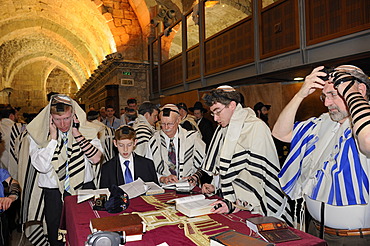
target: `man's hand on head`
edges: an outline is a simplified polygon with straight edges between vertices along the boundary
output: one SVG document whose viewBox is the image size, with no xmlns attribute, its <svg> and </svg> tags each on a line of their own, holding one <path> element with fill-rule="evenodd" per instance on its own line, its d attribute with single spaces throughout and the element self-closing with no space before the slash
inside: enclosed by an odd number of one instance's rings
<svg viewBox="0 0 370 246">
<path fill-rule="evenodd" d="M 317 89 L 323 89 L 324 85 L 325 85 L 325 81 L 320 78 L 320 76 L 325 76 L 327 75 L 325 72 L 321 71 L 324 67 L 325 66 L 320 66 L 313 69 L 313 71 L 309 75 L 305 77 L 305 80 L 302 86 L 298 92 L 297 95 L 302 98 L 306 98 L 307 96 L 311 94 Z"/>
<path fill-rule="evenodd" d="M 50 115 L 49 128 L 50 135 L 51 139 L 52 139 L 56 140 L 57 138 L 57 128 L 54 123 L 53 120 L 52 115 Z"/>
</svg>

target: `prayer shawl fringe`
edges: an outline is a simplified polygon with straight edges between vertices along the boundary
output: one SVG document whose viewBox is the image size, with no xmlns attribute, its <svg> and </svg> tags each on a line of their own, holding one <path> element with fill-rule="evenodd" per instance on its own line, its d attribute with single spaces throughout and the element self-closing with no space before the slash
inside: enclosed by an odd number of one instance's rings
<svg viewBox="0 0 370 246">
<path fill-rule="evenodd" d="M 279 175 L 281 185 L 285 193 L 293 199 L 297 199 L 301 197 L 305 194 L 314 200 L 321 201 L 334 206 L 341 206 L 367 204 L 369 195 L 369 160 L 358 150 L 356 141 L 353 136 L 351 127 L 348 119 L 341 125 L 331 120 L 329 114 L 325 113 L 318 118 L 312 118 L 304 122 L 297 123 L 294 128 L 291 150 L 283 167 Z"/>
<path fill-rule="evenodd" d="M 135 149 L 135 153 L 142 156 L 146 156 L 146 153 L 148 149 L 148 145 L 149 139 L 153 136 L 156 131 L 153 126 L 151 126 L 147 120 L 143 115 L 139 115 L 134 124 L 133 127 L 135 129 L 137 142 Z"/>
<path fill-rule="evenodd" d="M 265 215 L 272 215 L 283 219 L 291 224 L 292 220 L 286 198 L 280 188 L 277 175 L 279 170 L 278 166 L 279 164 L 275 146 L 272 139 L 270 131 L 265 123 L 256 117 L 254 112 L 249 108 L 243 109 L 239 103 L 233 114 L 228 127 L 224 128 L 220 126 L 217 128 L 210 145 L 204 164 L 204 169 L 216 175 L 220 175 L 221 185 L 221 190 L 224 197 L 230 201 L 240 203 L 248 203 L 248 210 Z"/>
<path fill-rule="evenodd" d="M 201 139 L 199 133 L 195 131 L 188 131 L 179 126 L 178 131 L 179 142 L 178 149 L 177 157 L 179 162 L 179 172 L 178 174 L 179 178 L 185 177 L 194 174 L 200 167 L 202 162 L 205 155 L 205 144 Z M 164 133 L 161 131 L 157 131 L 154 135 L 149 141 L 149 145 L 151 150 L 157 173 L 167 176 L 171 174 L 168 167 L 168 150 L 166 145 Z"/>
</svg>

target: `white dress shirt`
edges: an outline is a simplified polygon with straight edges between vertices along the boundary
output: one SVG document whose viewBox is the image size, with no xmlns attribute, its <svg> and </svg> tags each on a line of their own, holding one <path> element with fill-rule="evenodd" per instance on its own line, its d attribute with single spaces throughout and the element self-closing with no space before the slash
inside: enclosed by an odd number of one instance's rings
<svg viewBox="0 0 370 246">
<path fill-rule="evenodd" d="M 31 163 L 36 169 L 36 170 L 40 172 L 38 182 L 38 186 L 44 188 L 58 188 L 58 177 L 51 163 L 57 144 L 57 140 L 52 139 L 45 148 L 39 148 L 35 141 L 34 141 L 30 135 L 28 135 L 30 142 L 29 152 L 31 159 Z M 92 181 L 94 177 L 93 171 L 91 165 L 92 164 L 84 154 L 85 172 L 84 183 Z M 103 151 L 100 140 L 98 138 L 94 138 L 91 142 L 92 145 L 97 148 L 103 153 Z"/>
</svg>

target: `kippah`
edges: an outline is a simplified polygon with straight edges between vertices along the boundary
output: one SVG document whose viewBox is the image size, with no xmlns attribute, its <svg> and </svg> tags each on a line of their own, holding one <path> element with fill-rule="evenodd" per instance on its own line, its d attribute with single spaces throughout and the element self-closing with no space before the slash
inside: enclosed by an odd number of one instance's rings
<svg viewBox="0 0 370 246">
<path fill-rule="evenodd" d="M 128 208 L 129 204 L 129 199 L 128 194 L 116 185 L 112 185 L 109 190 L 110 190 L 110 195 L 109 200 L 105 203 L 105 207 L 108 213 L 118 213 Z"/>
<path fill-rule="evenodd" d="M 67 105 L 72 106 L 72 103 L 70 98 L 66 96 L 62 95 L 61 95 L 57 94 L 59 95 L 55 95 L 51 98 L 56 101 L 53 103 L 61 103 Z"/>
<path fill-rule="evenodd" d="M 232 92 L 236 90 L 232 87 L 227 85 L 223 85 L 216 88 L 219 89 L 220 89 L 226 92 Z"/>
</svg>

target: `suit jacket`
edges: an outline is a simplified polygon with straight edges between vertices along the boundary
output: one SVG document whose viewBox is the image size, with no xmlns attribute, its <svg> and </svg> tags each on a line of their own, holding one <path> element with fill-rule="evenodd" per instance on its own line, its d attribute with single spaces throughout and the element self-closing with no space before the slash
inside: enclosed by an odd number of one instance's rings
<svg viewBox="0 0 370 246">
<path fill-rule="evenodd" d="M 99 188 L 110 188 L 113 183 L 118 186 L 125 184 L 123 172 L 120 164 L 119 155 L 117 155 L 109 161 L 102 165 L 101 172 L 100 184 Z M 154 182 L 158 184 L 158 180 L 153 161 L 144 157 L 137 155 L 133 153 L 134 167 L 134 181 L 139 177 L 145 182 Z"/>
<path fill-rule="evenodd" d="M 214 133 L 214 129 L 213 124 L 211 121 L 206 118 L 203 117 L 199 123 L 198 126 L 202 136 L 202 140 L 205 142 L 207 150 L 212 138 Z"/>
</svg>

